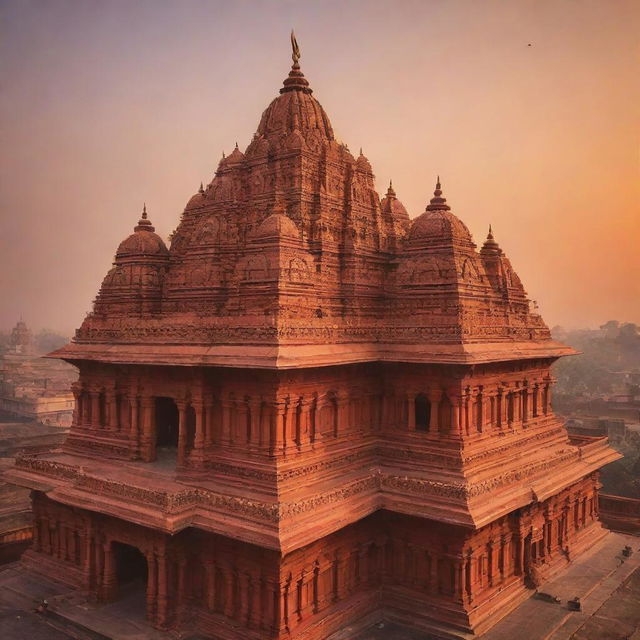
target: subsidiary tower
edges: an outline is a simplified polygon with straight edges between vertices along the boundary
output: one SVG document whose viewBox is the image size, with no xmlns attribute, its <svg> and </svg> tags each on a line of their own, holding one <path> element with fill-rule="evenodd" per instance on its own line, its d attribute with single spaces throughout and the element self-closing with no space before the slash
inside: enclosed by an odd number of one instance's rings
<svg viewBox="0 0 640 640">
<path fill-rule="evenodd" d="M 604 533 L 597 519 L 598 468 L 618 457 L 602 438 L 572 441 L 551 408 L 552 362 L 573 350 L 553 341 L 541 317 L 531 310 L 523 285 L 491 232 L 479 252 L 465 224 L 452 211 L 439 180 L 423 214 L 411 220 L 391 185 L 382 200 L 375 191 L 371 164 L 361 152 L 357 158 L 335 138 L 330 121 L 300 69 L 298 46 L 293 38 L 293 65 L 279 93 L 264 112 L 250 145 L 222 158 L 211 181 L 190 198 L 168 248 L 144 211 L 132 234 L 121 243 L 93 307 L 71 343 L 53 354 L 79 367 L 74 421 L 63 451 L 18 459 L 11 481 L 33 488 L 34 546 L 23 558 L 28 567 L 63 580 L 105 602 L 119 598 L 124 585 L 138 577 L 145 586 L 148 619 L 159 628 L 185 628 L 222 640 L 325 639 L 338 630 L 387 619 L 419 629 L 484 630 Z"/>
</svg>

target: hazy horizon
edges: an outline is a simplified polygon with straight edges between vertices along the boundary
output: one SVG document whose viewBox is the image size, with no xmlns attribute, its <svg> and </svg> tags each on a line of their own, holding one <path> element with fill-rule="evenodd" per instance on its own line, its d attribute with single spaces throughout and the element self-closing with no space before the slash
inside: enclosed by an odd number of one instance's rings
<svg viewBox="0 0 640 640">
<path fill-rule="evenodd" d="M 417 1 L 275 2 L 63 0 L 0 3 L 2 73 L 1 236 L 0 327 L 10 329 L 21 315 L 35 332 L 45 327 L 71 335 L 89 309 L 120 241 L 132 232 L 145 200 L 155 228 L 165 239 L 178 223 L 183 207 L 201 183 L 211 181 L 223 150 L 248 146 L 265 106 L 275 97 L 290 67 L 289 30 L 294 26 L 302 52 L 301 67 L 332 122 L 336 134 L 355 154 L 361 146 L 372 164 L 379 194 L 385 193 L 389 179 L 413 218 L 421 213 L 432 194 L 436 174 L 440 174 L 448 202 L 481 246 L 489 224 L 549 326 L 594 328 L 610 320 L 640 323 L 640 192 L 638 142 L 640 127 L 640 3 L 633 1 Z"/>
</svg>

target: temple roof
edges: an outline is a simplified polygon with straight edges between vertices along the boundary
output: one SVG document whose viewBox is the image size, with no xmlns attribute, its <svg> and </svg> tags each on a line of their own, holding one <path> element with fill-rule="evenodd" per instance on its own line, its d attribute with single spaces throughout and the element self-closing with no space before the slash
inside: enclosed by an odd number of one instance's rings
<svg viewBox="0 0 640 640">
<path fill-rule="evenodd" d="M 295 45 L 291 69 L 279 93 L 263 113 L 254 138 L 243 154 L 237 144 L 231 154 L 222 158 L 209 184 L 190 198 L 173 236 L 169 253 L 144 212 L 134 232 L 118 248 L 116 264 L 105 279 L 93 310 L 77 333 L 73 344 L 57 353 L 71 361 L 82 358 L 124 362 L 209 363 L 280 367 L 385 360 L 461 363 L 548 356 L 553 359 L 572 350 L 551 342 L 550 332 L 538 314 L 531 309 L 523 287 L 510 262 L 490 237 L 479 253 L 465 224 L 450 210 L 439 180 L 424 213 L 409 224 L 409 215 L 390 184 L 382 201 L 376 191 L 371 164 L 361 151 L 356 160 L 345 145 L 336 141 L 328 118 L 299 67 L 300 50 Z M 127 259 L 145 268 L 123 268 Z"/>
</svg>

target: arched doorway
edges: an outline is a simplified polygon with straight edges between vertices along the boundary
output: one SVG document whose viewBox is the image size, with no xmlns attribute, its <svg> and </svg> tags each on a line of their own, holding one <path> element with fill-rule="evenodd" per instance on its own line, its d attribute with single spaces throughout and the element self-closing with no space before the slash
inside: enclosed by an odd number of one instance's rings
<svg viewBox="0 0 640 640">
<path fill-rule="evenodd" d="M 179 415 L 178 408 L 174 400 L 168 397 L 156 397 L 155 402 L 156 444 L 158 449 L 166 451 L 168 450 L 173 452 L 177 451 L 179 430 Z"/>
<path fill-rule="evenodd" d="M 123 586 L 135 583 L 146 585 L 148 571 L 146 558 L 142 552 L 136 547 L 128 544 L 117 542 L 113 542 L 113 551 L 115 558 L 117 580 L 119 586 Z"/>
</svg>

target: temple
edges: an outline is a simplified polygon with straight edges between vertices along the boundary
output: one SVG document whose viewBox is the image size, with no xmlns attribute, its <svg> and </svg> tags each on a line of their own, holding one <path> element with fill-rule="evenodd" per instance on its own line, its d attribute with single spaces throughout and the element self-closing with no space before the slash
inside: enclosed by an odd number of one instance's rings
<svg viewBox="0 0 640 640">
<path fill-rule="evenodd" d="M 121 243 L 90 312 L 71 343 L 51 354 L 79 367 L 73 426 L 62 450 L 19 458 L 10 479 L 33 490 L 34 543 L 22 560 L 29 569 L 56 577 L 104 602 L 115 601 L 132 582 L 146 590 L 146 617 L 158 629 L 192 628 L 201 635 L 222 640 L 323 640 L 348 626 L 354 631 L 384 619 L 425 632 L 481 633 L 605 533 L 598 520 L 598 468 L 618 457 L 604 438 L 571 438 L 551 407 L 553 361 L 574 351 L 552 340 L 547 326 L 532 308 L 519 278 L 491 232 L 479 251 L 464 223 L 452 212 L 439 179 L 423 213 L 412 220 L 391 185 L 383 198 L 376 193 L 371 163 L 337 140 L 328 117 L 301 71 L 296 43 L 293 65 L 277 97 L 269 104 L 248 147 L 223 156 L 211 181 L 190 198 L 168 246 L 156 232 L 145 208 L 132 234 Z"/>
</svg>

